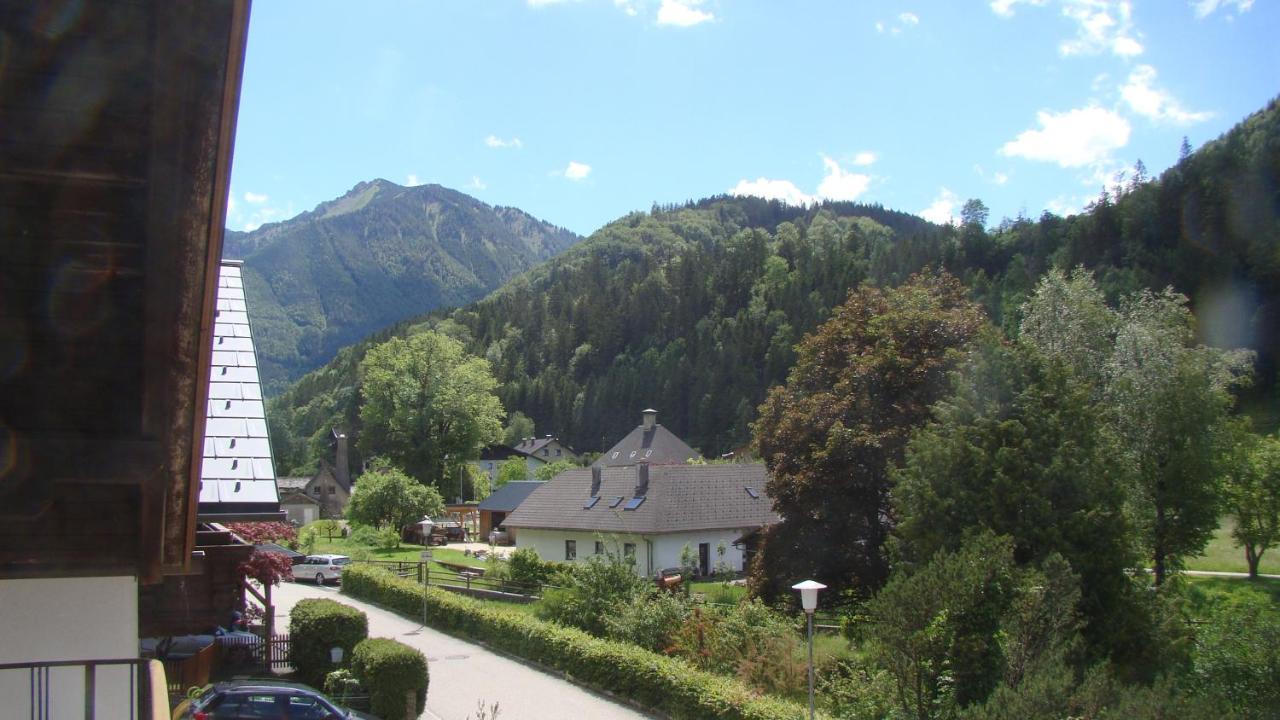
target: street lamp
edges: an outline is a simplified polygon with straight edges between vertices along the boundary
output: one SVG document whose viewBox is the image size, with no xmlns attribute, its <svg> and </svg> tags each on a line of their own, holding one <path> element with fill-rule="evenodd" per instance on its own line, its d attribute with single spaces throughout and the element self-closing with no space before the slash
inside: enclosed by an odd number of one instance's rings
<svg viewBox="0 0 1280 720">
<path fill-rule="evenodd" d="M 809 695 L 809 714 L 810 720 L 814 720 L 815 715 L 814 704 L 814 671 L 813 648 L 813 619 L 817 604 L 818 593 L 828 586 L 812 580 L 806 580 L 792 586 L 792 589 L 799 591 L 801 595 L 801 601 L 802 607 L 807 616 L 809 660 L 808 665 Z"/>
</svg>

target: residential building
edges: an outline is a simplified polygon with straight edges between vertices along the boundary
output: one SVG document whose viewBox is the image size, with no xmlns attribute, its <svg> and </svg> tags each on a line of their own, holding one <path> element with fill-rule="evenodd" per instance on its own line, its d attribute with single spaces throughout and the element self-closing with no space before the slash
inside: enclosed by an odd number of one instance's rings
<svg viewBox="0 0 1280 720">
<path fill-rule="evenodd" d="M 516 532 L 516 546 L 533 548 L 545 561 L 582 562 L 592 555 L 607 554 L 634 558 L 637 572 L 648 576 L 663 568 L 679 567 L 685 546 L 694 553 L 698 574 L 711 574 L 721 562 L 733 572 L 745 570 L 743 549 L 736 544 L 741 537 L 779 520 L 763 490 L 769 476 L 763 464 L 681 465 L 636 465 L 568 470 L 533 490 L 503 522 L 503 526 Z"/>
<path fill-rule="evenodd" d="M 693 460 L 701 459 L 701 455 L 673 433 L 656 422 L 657 410 L 647 409 L 642 412 L 642 423 L 616 444 L 600 456 L 595 464 L 602 467 L 613 467 L 634 465 L 640 463 L 652 465 L 683 464 Z"/>
<path fill-rule="evenodd" d="M 0 84 L 0 168 L 0 225 L 6 260 L 0 264 L 0 325 L 6 357 L 0 377 L 0 655 L 0 700 L 6 717 L 103 717 L 168 718 L 163 669 L 138 659 L 140 637 L 149 626 L 175 621 L 181 614 L 152 618 L 141 598 L 173 577 L 195 584 L 211 572 L 203 547 L 217 547 L 218 539 L 202 533 L 197 514 L 215 305 L 232 147 L 248 18 L 248 0 L 181 1 L 141 0 L 124 4 L 82 3 L 60 7 L 52 16 L 48 4 L 11 5 L 1 20 L 6 81 Z"/>
<path fill-rule="evenodd" d="M 349 470 L 348 437 L 344 431 L 334 428 L 330 434 L 330 446 L 334 453 L 332 464 L 326 459 L 320 459 L 317 471 L 310 477 L 279 478 L 278 483 L 281 493 L 281 505 L 288 515 L 289 521 L 301 525 L 323 518 L 342 518 L 353 488 Z"/>
<path fill-rule="evenodd" d="M 502 527 L 507 516 L 514 512 L 531 493 L 545 483 L 537 481 L 513 481 L 495 491 L 478 505 L 479 519 L 478 537 L 481 541 L 487 539 L 490 531 Z M 514 540 L 515 531 L 508 528 L 510 539 Z"/>
<path fill-rule="evenodd" d="M 563 460 L 577 463 L 577 455 L 569 448 L 552 435 L 546 435 L 541 438 L 531 437 L 522 439 L 520 443 L 516 445 L 514 449 L 538 460 L 542 463 L 552 463 Z"/>
</svg>

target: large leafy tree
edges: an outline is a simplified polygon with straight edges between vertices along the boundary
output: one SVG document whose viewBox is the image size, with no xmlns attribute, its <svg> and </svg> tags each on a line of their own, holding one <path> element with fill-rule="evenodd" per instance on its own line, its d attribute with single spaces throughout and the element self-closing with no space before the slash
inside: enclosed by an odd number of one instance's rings
<svg viewBox="0 0 1280 720">
<path fill-rule="evenodd" d="M 1264 553 L 1280 541 L 1280 434 L 1261 438 L 1242 432 L 1230 459 L 1226 475 L 1226 487 L 1227 509 L 1234 517 L 1233 539 L 1245 552 L 1250 578 L 1257 578 L 1259 564 Z"/>
<path fill-rule="evenodd" d="M 424 516 L 440 516 L 445 508 L 443 498 L 434 487 L 425 486 L 415 481 L 397 468 L 380 461 L 375 461 L 373 467 L 361 475 L 356 484 L 346 510 L 347 517 L 351 522 L 380 528 L 389 527 L 398 532 L 403 526 L 419 520 Z"/>
<path fill-rule="evenodd" d="M 439 486 L 448 470 L 461 467 L 466 460 L 474 458 L 482 445 L 502 439 L 503 409 L 495 394 L 496 384 L 487 361 L 467 355 L 461 343 L 440 333 L 422 332 L 403 339 L 397 337 L 370 349 L 360 366 L 362 389 L 360 449 L 367 457 L 383 456 L 420 481 Z"/>
<path fill-rule="evenodd" d="M 1211 348 L 1195 343 L 1194 319 L 1183 296 L 1168 290 L 1158 293 L 1139 291 L 1122 298 L 1119 310 L 1109 308 L 1091 275 L 1081 270 L 1069 276 L 1053 270 L 1042 279 L 1032 299 L 1022 308 L 1021 341 L 1058 360 L 1100 408 L 1102 421 L 1115 438 L 1118 457 L 1126 470 L 1127 504 L 1140 544 L 1152 565 L 1158 585 L 1186 556 L 1202 550 L 1218 523 L 1222 463 L 1230 446 L 1231 390 L 1248 376 L 1252 354 Z"/>
<path fill-rule="evenodd" d="M 825 324 L 798 346 L 798 359 L 785 384 L 771 389 L 754 426 L 756 448 L 771 472 L 767 490 L 783 520 L 766 531 L 763 547 L 753 571 L 752 589 L 768 599 L 791 593 L 786 588 L 798 579 L 813 577 L 833 588 L 828 598 L 851 589 L 863 594 L 880 586 L 889 574 L 883 546 L 891 525 L 889 470 L 899 461 L 911 432 L 928 418 L 929 407 L 947 390 L 947 377 L 983 323 L 982 313 L 967 297 L 963 285 L 946 273 L 925 273 L 891 290 L 864 285 L 856 289 Z"/>
<path fill-rule="evenodd" d="M 1157 585 L 1162 583 L 1168 572 L 1178 569 L 1184 558 L 1202 551 L 1218 525 L 1221 508 L 1219 480 L 1230 437 L 1231 388 L 1245 379 L 1252 363 L 1251 353 L 1226 351 L 1194 344 L 1194 322 L 1185 297 L 1169 291 L 1158 293 L 1143 291 L 1128 297 L 1121 305 L 1113 355 L 1107 367 L 1107 402 L 1123 451 L 1133 473 L 1133 509 L 1143 545 L 1151 561 Z"/>
<path fill-rule="evenodd" d="M 1131 531 L 1124 512 L 1124 470 L 1116 459 L 1116 448 L 1099 406 L 1090 401 L 1090 388 L 1076 380 L 1057 358 L 1046 357 L 1028 344 L 1008 344 L 993 335 L 985 337 L 971 361 L 956 375 L 954 393 L 934 407 L 935 419 L 911 440 L 902 469 L 895 474 L 894 502 L 901 520 L 897 528 L 903 559 L 918 564 L 940 551 L 957 549 L 964 534 L 977 528 L 1010 537 L 1018 564 L 1039 564 L 1052 554 L 1061 554 L 1080 577 L 1087 636 L 1093 645 L 1108 651 L 1117 639 L 1117 608 L 1132 604 L 1132 590 L 1126 571 L 1134 566 Z"/>
</svg>

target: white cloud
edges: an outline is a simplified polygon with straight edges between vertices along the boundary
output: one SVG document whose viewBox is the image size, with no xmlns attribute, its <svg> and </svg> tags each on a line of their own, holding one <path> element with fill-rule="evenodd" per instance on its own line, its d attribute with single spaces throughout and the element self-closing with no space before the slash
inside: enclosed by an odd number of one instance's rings
<svg viewBox="0 0 1280 720">
<path fill-rule="evenodd" d="M 822 200 L 845 201 L 853 201 L 866 192 L 871 182 L 871 176 L 864 174 L 850 172 L 842 168 L 837 161 L 825 155 L 820 155 L 824 168 L 824 175 L 814 194 L 806 193 L 791 181 L 761 177 L 754 180 L 741 179 L 729 192 L 734 195 L 745 195 L 780 200 L 792 205 L 808 205 Z"/>
<path fill-rule="evenodd" d="M 470 182 L 466 187 L 477 190 L 483 190 L 487 189 L 487 184 L 482 181 L 478 176 L 473 176 Z"/>
<path fill-rule="evenodd" d="M 527 0 L 527 5 L 531 7 L 543 7 L 560 4 L 564 4 L 568 2 L 575 2 L 579 0 Z"/>
<path fill-rule="evenodd" d="M 852 201 L 865 192 L 869 186 L 871 178 L 867 175 L 849 172 L 841 168 L 836 161 L 826 156 L 822 156 L 824 166 L 826 173 L 817 190 L 818 198 L 842 201 Z"/>
<path fill-rule="evenodd" d="M 1014 16 L 1014 6 L 1021 3 L 1036 6 L 1043 6 L 1047 0 L 991 0 L 990 5 L 993 12 L 1002 17 L 1008 18 Z"/>
<path fill-rule="evenodd" d="M 423 183 L 419 177 L 415 174 L 410 173 L 406 177 L 406 186 L 410 187 L 414 187 L 422 185 Z"/>
<path fill-rule="evenodd" d="M 1059 51 L 1063 56 L 1092 55 L 1107 51 L 1123 57 L 1131 57 L 1141 54 L 1145 49 L 1136 38 L 1132 20 L 1132 8 L 1129 0 L 1063 0 L 1062 15 L 1077 23 L 1077 34 L 1074 39 L 1063 41 L 1059 46 Z"/>
<path fill-rule="evenodd" d="M 852 163 L 857 166 L 868 166 L 873 164 L 877 161 L 878 157 L 876 153 L 869 151 L 863 151 L 856 154 Z"/>
<path fill-rule="evenodd" d="M 662 25 L 671 25 L 679 27 L 689 27 L 714 20 L 714 14 L 696 8 L 703 0 L 662 0 L 657 17 L 657 24 Z"/>
<path fill-rule="evenodd" d="M 1036 113 L 1040 129 L 1025 130 L 999 150 L 1002 155 L 1055 163 L 1062 167 L 1073 168 L 1094 165 L 1107 159 L 1112 151 L 1125 146 L 1128 142 L 1131 129 L 1128 121 L 1114 112 L 1093 105 L 1057 114 L 1044 111 Z"/>
<path fill-rule="evenodd" d="M 269 200 L 269 196 L 263 194 L 259 194 L 246 191 L 243 196 L 245 201 L 251 204 L 263 204 Z"/>
<path fill-rule="evenodd" d="M 993 176 L 992 181 L 997 185 L 1003 186 L 1008 182 L 1009 178 L 1007 174 L 1000 172 L 996 172 Z"/>
<path fill-rule="evenodd" d="M 592 167 L 587 164 L 574 161 L 570 161 L 563 172 L 563 176 L 568 179 L 576 181 L 584 179 L 590 174 Z"/>
<path fill-rule="evenodd" d="M 1254 0 L 1195 0 L 1192 4 L 1195 13 L 1198 18 L 1202 19 L 1214 13 L 1221 7 L 1234 7 L 1237 13 L 1244 13 L 1251 9 Z"/>
<path fill-rule="evenodd" d="M 782 201 L 795 206 L 810 204 L 814 202 L 815 198 L 803 192 L 792 182 L 785 180 L 777 180 L 761 177 L 753 181 L 742 179 L 728 192 L 737 196 L 752 196 Z"/>
<path fill-rule="evenodd" d="M 522 141 L 517 137 L 513 137 L 508 140 L 500 138 L 494 135 L 488 135 L 485 139 L 486 146 L 497 149 L 512 148 L 518 149 L 522 148 Z"/>
<path fill-rule="evenodd" d="M 621 10 L 627 15 L 634 18 L 638 13 L 637 0 L 614 0 L 614 5 Z"/>
<path fill-rule="evenodd" d="M 959 199 L 957 195 L 945 187 L 941 187 L 939 194 L 929 206 L 918 212 L 920 216 L 929 221 L 939 224 L 955 224 L 956 220 L 955 213 L 956 208 L 959 203 Z"/>
<path fill-rule="evenodd" d="M 1046 203 L 1046 209 L 1056 215 L 1064 217 L 1071 215 L 1077 214 L 1081 211 L 1085 204 L 1086 200 L 1080 197 L 1057 196 Z"/>
<path fill-rule="evenodd" d="M 984 167 L 980 163 L 974 166 L 975 173 L 981 178 L 999 186 L 1005 185 L 1009 179 L 1008 173 L 996 171 L 989 176 Z"/>
<path fill-rule="evenodd" d="M 908 11 L 900 13 L 894 20 L 891 26 L 882 21 L 875 22 L 875 28 L 878 33 L 884 33 L 887 31 L 892 35 L 898 35 L 907 29 L 916 26 L 920 23 L 920 19 L 917 14 Z"/>
<path fill-rule="evenodd" d="M 1159 122 L 1165 120 L 1180 124 L 1187 124 L 1201 122 L 1212 117 L 1212 113 L 1207 111 L 1195 112 L 1184 109 L 1176 99 L 1166 91 L 1154 85 L 1157 73 L 1151 65 L 1138 65 L 1131 73 L 1126 83 L 1121 89 L 1121 94 L 1124 100 L 1135 113 Z"/>
<path fill-rule="evenodd" d="M 234 195 L 228 195 L 228 200 L 227 211 L 228 217 L 236 213 L 237 207 L 236 201 Z"/>
</svg>

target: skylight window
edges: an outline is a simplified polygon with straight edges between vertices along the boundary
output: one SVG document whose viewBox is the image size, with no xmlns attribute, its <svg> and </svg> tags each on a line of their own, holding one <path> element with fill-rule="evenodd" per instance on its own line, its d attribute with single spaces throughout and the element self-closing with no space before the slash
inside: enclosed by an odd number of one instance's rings
<svg viewBox="0 0 1280 720">
<path fill-rule="evenodd" d="M 745 489 L 746 493 L 753 499 L 758 499 L 759 495 L 757 491 L 754 487 L 746 486 Z"/>
<path fill-rule="evenodd" d="M 616 496 L 612 501 L 609 506 L 611 508 L 615 508 L 622 502 L 624 498 L 620 496 Z"/>
<path fill-rule="evenodd" d="M 590 509 L 594 507 L 598 502 L 600 498 L 599 496 L 593 496 L 583 505 L 583 509 Z"/>
<path fill-rule="evenodd" d="M 644 502 L 645 498 L 644 496 L 632 498 L 624 507 L 624 510 L 635 510 Z"/>
</svg>

